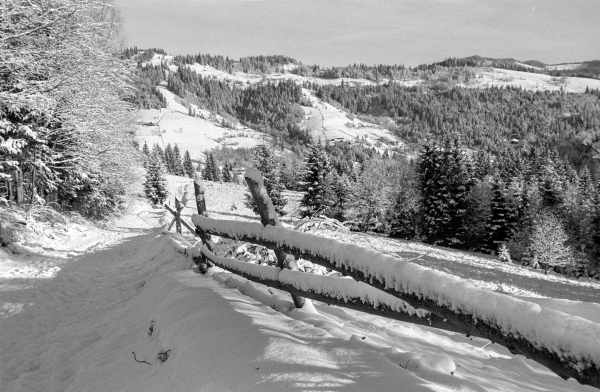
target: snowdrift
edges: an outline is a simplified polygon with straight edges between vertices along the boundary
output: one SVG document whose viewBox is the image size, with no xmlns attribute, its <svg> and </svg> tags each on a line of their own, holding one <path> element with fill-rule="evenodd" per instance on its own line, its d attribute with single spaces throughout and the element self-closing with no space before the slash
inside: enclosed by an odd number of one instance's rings
<svg viewBox="0 0 600 392">
<path fill-rule="evenodd" d="M 459 279 L 437 271 L 353 245 L 281 227 L 267 226 L 252 222 L 222 221 L 207 218 L 196 214 L 192 216 L 193 223 L 202 230 L 218 236 L 255 243 L 283 251 L 335 270 L 388 293 L 408 303 L 413 308 L 429 311 L 467 329 L 470 334 L 487 338 L 508 348 L 511 352 L 525 355 L 545 365 L 564 378 L 572 377 L 583 383 L 600 386 L 600 325 L 586 319 L 551 309 L 545 309 L 534 303 L 482 289 L 477 288 Z M 275 276 L 275 270 L 257 270 L 264 267 L 252 266 L 244 272 L 260 277 L 265 277 L 311 291 L 327 292 L 332 288 L 327 281 L 321 281 L 289 271 L 284 271 Z M 356 285 L 353 289 L 334 292 L 348 300 L 366 295 Z M 201 248 L 196 254 L 203 253 Z"/>
</svg>

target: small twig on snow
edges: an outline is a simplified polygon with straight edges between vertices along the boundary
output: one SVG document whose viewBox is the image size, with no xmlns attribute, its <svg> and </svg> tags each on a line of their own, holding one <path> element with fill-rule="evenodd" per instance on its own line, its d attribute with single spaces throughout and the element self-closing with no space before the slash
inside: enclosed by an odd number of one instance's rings
<svg viewBox="0 0 600 392">
<path fill-rule="evenodd" d="M 134 353 L 133 351 L 132 353 L 134 357 L 134 360 L 139 363 L 145 363 L 149 365 L 153 365 L 151 363 L 144 361 L 137 360 L 136 355 L 135 351 Z"/>
</svg>

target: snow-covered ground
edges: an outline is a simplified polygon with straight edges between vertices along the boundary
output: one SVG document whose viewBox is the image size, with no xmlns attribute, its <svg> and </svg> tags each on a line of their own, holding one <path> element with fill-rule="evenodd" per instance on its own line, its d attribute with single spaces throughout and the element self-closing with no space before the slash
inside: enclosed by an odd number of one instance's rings
<svg viewBox="0 0 600 392">
<path fill-rule="evenodd" d="M 396 321 L 315 302 L 295 310 L 288 294 L 247 281 L 214 267 L 207 275 L 200 275 L 189 258 L 177 251 L 184 240 L 193 244 L 192 236 L 161 235 L 162 227 L 171 220 L 161 209 L 153 209 L 139 195 L 132 197 L 128 212 L 102 229 L 88 225 L 85 232 L 78 231 L 75 224 L 61 236 L 43 238 L 29 253 L 0 255 L 0 302 L 6 311 L 0 313 L 0 392 L 68 391 L 192 391 L 197 392 L 284 391 L 594 391 L 573 381 L 564 381 L 540 365 L 485 340 Z M 206 183 L 207 204 L 211 217 L 246 221 L 257 219 L 242 203 L 244 187 L 225 184 Z M 439 249 L 428 252 L 431 260 L 455 255 L 446 264 L 483 271 L 477 278 L 485 282 L 496 261 Z M 171 196 L 178 195 L 187 206 L 183 215 L 192 214 L 194 203 L 190 179 L 169 176 Z M 24 268 L 45 258 L 48 274 L 7 274 L 16 264 Z M 579 306 L 579 312 L 597 312 L 593 305 L 581 301 L 564 303 L 564 308 Z M 348 237 L 347 241 L 378 247 L 383 239 Z M 536 298 L 540 305 L 570 298 L 567 289 L 563 297 L 557 290 L 551 298 Z M 516 278 L 518 272 L 507 269 L 496 273 L 494 279 Z M 416 245 L 396 243 L 399 248 L 416 253 L 425 251 Z M 543 285 L 562 287 L 554 279 L 540 278 Z M 387 252 L 394 250 L 392 241 L 380 250 Z M 511 283 L 518 287 L 523 280 L 516 279 Z M 293 223 L 293 213 L 283 221 Z"/>
</svg>

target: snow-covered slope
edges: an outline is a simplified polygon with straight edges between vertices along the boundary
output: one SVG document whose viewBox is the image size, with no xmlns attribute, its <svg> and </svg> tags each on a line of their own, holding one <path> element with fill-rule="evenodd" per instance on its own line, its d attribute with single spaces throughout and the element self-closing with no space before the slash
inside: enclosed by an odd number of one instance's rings
<svg viewBox="0 0 600 392">
<path fill-rule="evenodd" d="M 14 311 L 0 317 L 0 392 L 67 391 L 192 391 L 196 392 L 297 391 L 594 391 L 573 381 L 564 381 L 540 365 L 525 359 L 485 340 L 400 322 L 316 303 L 294 311 L 289 294 L 261 286 L 214 268 L 206 275 L 200 275 L 189 258 L 176 251 L 193 243 L 193 238 L 161 235 L 160 223 L 168 222 L 169 217 L 139 200 L 134 200 L 130 211 L 117 221 L 110 233 L 115 240 L 86 253 L 70 255 L 53 276 L 42 279 L 16 277 L 0 279 L 0 303 L 4 307 L 14 306 Z M 251 221 L 251 213 L 238 201 L 243 187 L 207 183 L 207 202 L 211 215 Z M 182 197 L 190 213 L 194 202 L 187 179 L 169 176 L 172 193 Z M 98 229 L 97 235 L 103 239 L 109 233 Z M 582 312 L 588 306 L 579 302 Z M 237 210 L 229 208 L 237 201 Z"/>
</svg>

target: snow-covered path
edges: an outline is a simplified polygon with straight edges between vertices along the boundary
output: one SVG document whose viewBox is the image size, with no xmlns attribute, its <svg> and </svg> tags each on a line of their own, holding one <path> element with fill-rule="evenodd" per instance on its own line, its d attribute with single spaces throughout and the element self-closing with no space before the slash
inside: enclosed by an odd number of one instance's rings
<svg viewBox="0 0 600 392">
<path fill-rule="evenodd" d="M 6 278 L 0 292 L 0 302 L 14 305 L 12 312 L 0 316 L 0 392 L 71 391 L 192 391 L 196 392 L 293 391 L 594 391 L 573 381 L 564 381 L 543 367 L 484 340 L 409 324 L 316 303 L 294 310 L 289 294 L 252 283 L 215 268 L 201 276 L 190 259 L 176 251 L 171 236 L 162 235 L 159 225 L 169 220 L 168 216 L 139 202 L 116 225 L 117 230 L 108 234 L 103 246 L 63 261 L 57 274 L 45 279 Z M 225 196 L 219 202 L 226 208 L 232 202 Z M 181 189 L 182 180 L 173 182 L 173 190 Z"/>
</svg>

